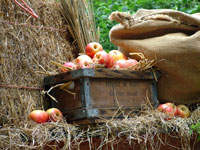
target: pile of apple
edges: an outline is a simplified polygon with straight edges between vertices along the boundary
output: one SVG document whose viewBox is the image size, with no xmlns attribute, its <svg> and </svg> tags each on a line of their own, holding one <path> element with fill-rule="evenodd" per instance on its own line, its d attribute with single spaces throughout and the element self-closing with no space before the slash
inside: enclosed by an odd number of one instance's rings
<svg viewBox="0 0 200 150">
<path fill-rule="evenodd" d="M 165 103 L 158 106 L 157 110 L 166 114 L 169 117 L 166 119 L 171 119 L 173 117 L 178 116 L 182 118 L 187 118 L 189 117 L 191 113 L 189 109 L 186 105 L 181 104 L 177 106 L 175 104 L 168 102 L 169 103 Z"/>
<path fill-rule="evenodd" d="M 43 123 L 51 121 L 55 122 L 60 121 L 63 119 L 63 115 L 61 111 L 59 109 L 55 108 L 50 108 L 46 111 L 42 110 L 33 110 L 33 111 L 29 113 L 28 118 L 31 120 L 35 121 L 37 123 Z"/>
<path fill-rule="evenodd" d="M 92 42 L 88 44 L 85 49 L 85 54 L 83 54 L 79 56 L 74 60 L 70 62 L 65 62 L 61 68 L 61 72 L 66 72 L 70 70 L 74 70 L 82 68 L 93 68 L 102 67 L 107 68 L 120 70 L 121 69 L 126 70 L 124 69 L 135 70 L 136 66 L 138 62 L 137 60 L 128 58 L 127 56 L 120 51 L 118 50 L 112 50 L 108 53 L 104 50 L 101 44 L 97 42 Z"/>
</svg>

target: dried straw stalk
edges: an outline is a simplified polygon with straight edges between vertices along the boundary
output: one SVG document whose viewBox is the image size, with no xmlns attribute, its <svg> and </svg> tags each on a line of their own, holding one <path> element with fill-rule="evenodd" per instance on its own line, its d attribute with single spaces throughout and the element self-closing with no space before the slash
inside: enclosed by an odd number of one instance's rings
<svg viewBox="0 0 200 150">
<path fill-rule="evenodd" d="M 62 9 L 61 12 L 63 15 L 68 25 L 68 29 L 76 43 L 77 43 L 80 54 L 81 53 L 85 52 L 85 48 L 88 43 L 94 41 L 98 41 L 96 30 L 92 5 L 92 1 L 90 0 L 60 0 Z"/>
</svg>

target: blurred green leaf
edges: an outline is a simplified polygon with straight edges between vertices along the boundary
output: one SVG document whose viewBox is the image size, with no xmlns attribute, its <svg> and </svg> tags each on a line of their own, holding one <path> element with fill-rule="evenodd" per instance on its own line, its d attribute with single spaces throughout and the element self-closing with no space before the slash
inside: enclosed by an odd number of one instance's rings
<svg viewBox="0 0 200 150">
<path fill-rule="evenodd" d="M 123 13 L 124 12 L 128 11 L 128 6 L 123 6 L 122 9 Z"/>
<path fill-rule="evenodd" d="M 200 141 L 200 122 L 196 124 L 192 124 L 190 127 L 191 130 L 190 133 L 196 132 L 198 135 L 197 140 Z"/>
</svg>

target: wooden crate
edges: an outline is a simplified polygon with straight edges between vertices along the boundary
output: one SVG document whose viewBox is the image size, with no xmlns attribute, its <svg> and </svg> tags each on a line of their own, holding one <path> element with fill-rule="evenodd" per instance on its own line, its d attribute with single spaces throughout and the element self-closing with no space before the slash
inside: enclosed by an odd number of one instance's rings
<svg viewBox="0 0 200 150">
<path fill-rule="evenodd" d="M 140 71 L 116 70 L 112 70 L 103 68 L 101 69 L 80 69 L 64 73 L 58 74 L 53 76 L 49 76 L 45 77 L 43 82 L 45 90 L 49 90 L 53 86 L 71 81 L 73 82 L 74 86 L 72 89 L 69 89 L 70 92 L 76 93 L 76 95 L 71 94 L 59 88 L 59 86 L 54 88 L 50 93 L 52 96 L 56 98 L 57 102 L 53 100 L 47 95 L 47 100 L 49 104 L 49 107 L 56 107 L 60 109 L 63 113 L 66 118 L 68 122 L 75 121 L 87 121 L 92 122 L 100 118 L 104 118 L 108 119 L 116 115 L 116 112 L 123 112 L 123 115 L 117 115 L 117 118 L 123 117 L 124 114 L 128 115 L 135 114 L 131 112 L 137 111 L 142 107 L 140 106 L 149 102 L 153 105 L 151 106 L 155 106 L 158 104 L 155 78 L 154 74 L 150 70 L 141 72 Z M 147 99 L 148 96 L 149 101 Z"/>
</svg>

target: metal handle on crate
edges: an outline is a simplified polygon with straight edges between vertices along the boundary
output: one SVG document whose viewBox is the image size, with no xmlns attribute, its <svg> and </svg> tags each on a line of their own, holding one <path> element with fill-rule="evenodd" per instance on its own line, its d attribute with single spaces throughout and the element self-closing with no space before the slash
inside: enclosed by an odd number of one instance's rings
<svg viewBox="0 0 200 150">
<path fill-rule="evenodd" d="M 34 9 L 32 9 L 22 0 L 21 1 L 25 6 L 25 7 L 16 0 L 14 0 L 16 4 L 20 6 L 20 7 L 26 11 L 31 15 L 36 18 L 38 18 L 38 15 L 32 10 Z"/>
</svg>

